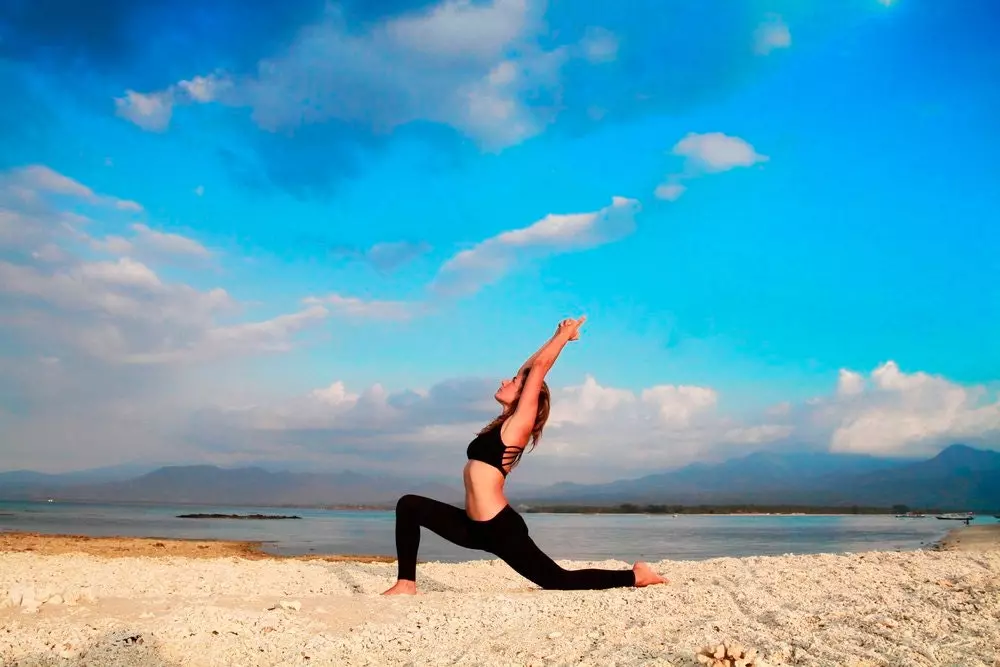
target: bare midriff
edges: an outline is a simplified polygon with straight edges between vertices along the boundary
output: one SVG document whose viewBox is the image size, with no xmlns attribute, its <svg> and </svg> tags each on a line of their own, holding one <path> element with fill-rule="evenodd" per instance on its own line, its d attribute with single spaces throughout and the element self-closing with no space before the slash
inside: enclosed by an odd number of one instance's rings
<svg viewBox="0 0 1000 667">
<path fill-rule="evenodd" d="M 508 503 L 503 491 L 505 478 L 497 468 L 478 460 L 469 460 L 466 465 L 463 472 L 465 491 L 465 503 L 467 516 L 476 521 L 486 521 L 496 516 Z"/>
</svg>

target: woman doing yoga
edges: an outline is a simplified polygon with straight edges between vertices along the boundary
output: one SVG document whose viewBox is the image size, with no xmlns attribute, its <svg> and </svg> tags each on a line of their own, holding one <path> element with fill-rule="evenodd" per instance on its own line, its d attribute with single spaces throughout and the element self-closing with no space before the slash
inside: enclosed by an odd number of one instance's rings
<svg viewBox="0 0 1000 667">
<path fill-rule="evenodd" d="M 644 563 L 636 562 L 631 570 L 582 569 L 566 571 L 541 551 L 531 538 L 526 523 L 504 497 L 504 483 L 512 467 L 518 463 L 526 445 L 537 443 L 549 414 L 550 394 L 544 379 L 565 345 L 579 338 L 579 330 L 586 318 L 563 320 L 550 340 L 527 361 L 513 378 L 503 381 L 495 395 L 502 408 L 501 414 L 482 430 L 467 448 L 468 462 L 464 468 L 465 509 L 420 496 L 405 495 L 397 502 L 395 534 L 398 562 L 397 583 L 383 594 L 416 594 L 416 565 L 421 526 L 462 547 L 488 552 L 502 559 L 514 570 L 543 589 L 573 590 L 647 586 L 667 582 Z"/>
</svg>

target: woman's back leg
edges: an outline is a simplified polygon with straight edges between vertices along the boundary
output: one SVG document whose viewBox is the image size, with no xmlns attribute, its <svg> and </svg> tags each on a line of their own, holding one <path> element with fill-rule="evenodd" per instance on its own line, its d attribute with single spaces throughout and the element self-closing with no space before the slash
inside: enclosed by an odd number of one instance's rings
<svg viewBox="0 0 1000 667">
<path fill-rule="evenodd" d="M 563 568 L 539 548 L 530 536 L 526 525 L 519 516 L 511 516 L 502 523 L 496 524 L 490 534 L 490 551 L 502 559 L 519 574 L 544 589 L 565 590 L 593 590 L 636 586 L 636 579 L 633 570 L 580 569 L 571 571 Z"/>
</svg>

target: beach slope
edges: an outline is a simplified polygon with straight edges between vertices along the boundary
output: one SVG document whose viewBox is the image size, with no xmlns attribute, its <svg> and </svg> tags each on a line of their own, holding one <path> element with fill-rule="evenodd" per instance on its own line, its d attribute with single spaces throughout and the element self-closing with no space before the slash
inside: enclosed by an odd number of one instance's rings
<svg viewBox="0 0 1000 667">
<path fill-rule="evenodd" d="M 183 548 L 148 547 L 155 552 L 172 551 L 174 555 L 117 555 L 16 550 L 10 546 L 0 557 L 0 660 L 3 665 L 336 665 L 341 666 L 446 665 L 696 665 L 695 654 L 702 646 L 731 640 L 758 649 L 768 665 L 953 665 L 993 667 L 1000 648 L 1000 550 L 930 550 L 906 553 L 729 558 L 697 562 L 664 561 L 654 564 L 672 583 L 651 588 L 572 592 L 540 591 L 498 561 L 419 565 L 420 596 L 387 598 L 378 595 L 394 581 L 395 563 L 246 557 L 247 545 L 203 559 L 178 554 Z M 629 567 L 625 562 L 561 563 L 567 567 Z"/>
<path fill-rule="evenodd" d="M 1000 523 L 983 525 L 962 527 L 950 531 L 947 536 L 938 543 L 938 548 L 948 551 L 961 551 L 974 552 L 991 551 L 1000 549 Z"/>
</svg>

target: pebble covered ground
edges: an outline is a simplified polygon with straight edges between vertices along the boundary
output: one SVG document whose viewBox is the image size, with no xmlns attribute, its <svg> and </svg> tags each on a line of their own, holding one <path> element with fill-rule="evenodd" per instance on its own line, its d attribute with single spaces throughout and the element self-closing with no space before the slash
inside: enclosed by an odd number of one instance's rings
<svg viewBox="0 0 1000 667">
<path fill-rule="evenodd" d="M 499 561 L 419 565 L 420 596 L 380 597 L 394 581 L 395 564 L 275 560 L 106 557 L 78 554 L 0 553 L 0 665 L 44 665 L 139 666 L 262 665 L 413 666 L 447 665 L 504 666 L 606 665 L 695 667 L 702 648 L 730 641 L 757 650 L 757 665 L 1000 667 L 1000 552 L 922 552 L 732 558 L 695 562 L 662 561 L 653 566 L 672 581 L 668 586 L 602 591 L 540 591 Z M 621 561 L 561 563 L 567 567 L 630 567 Z"/>
</svg>

